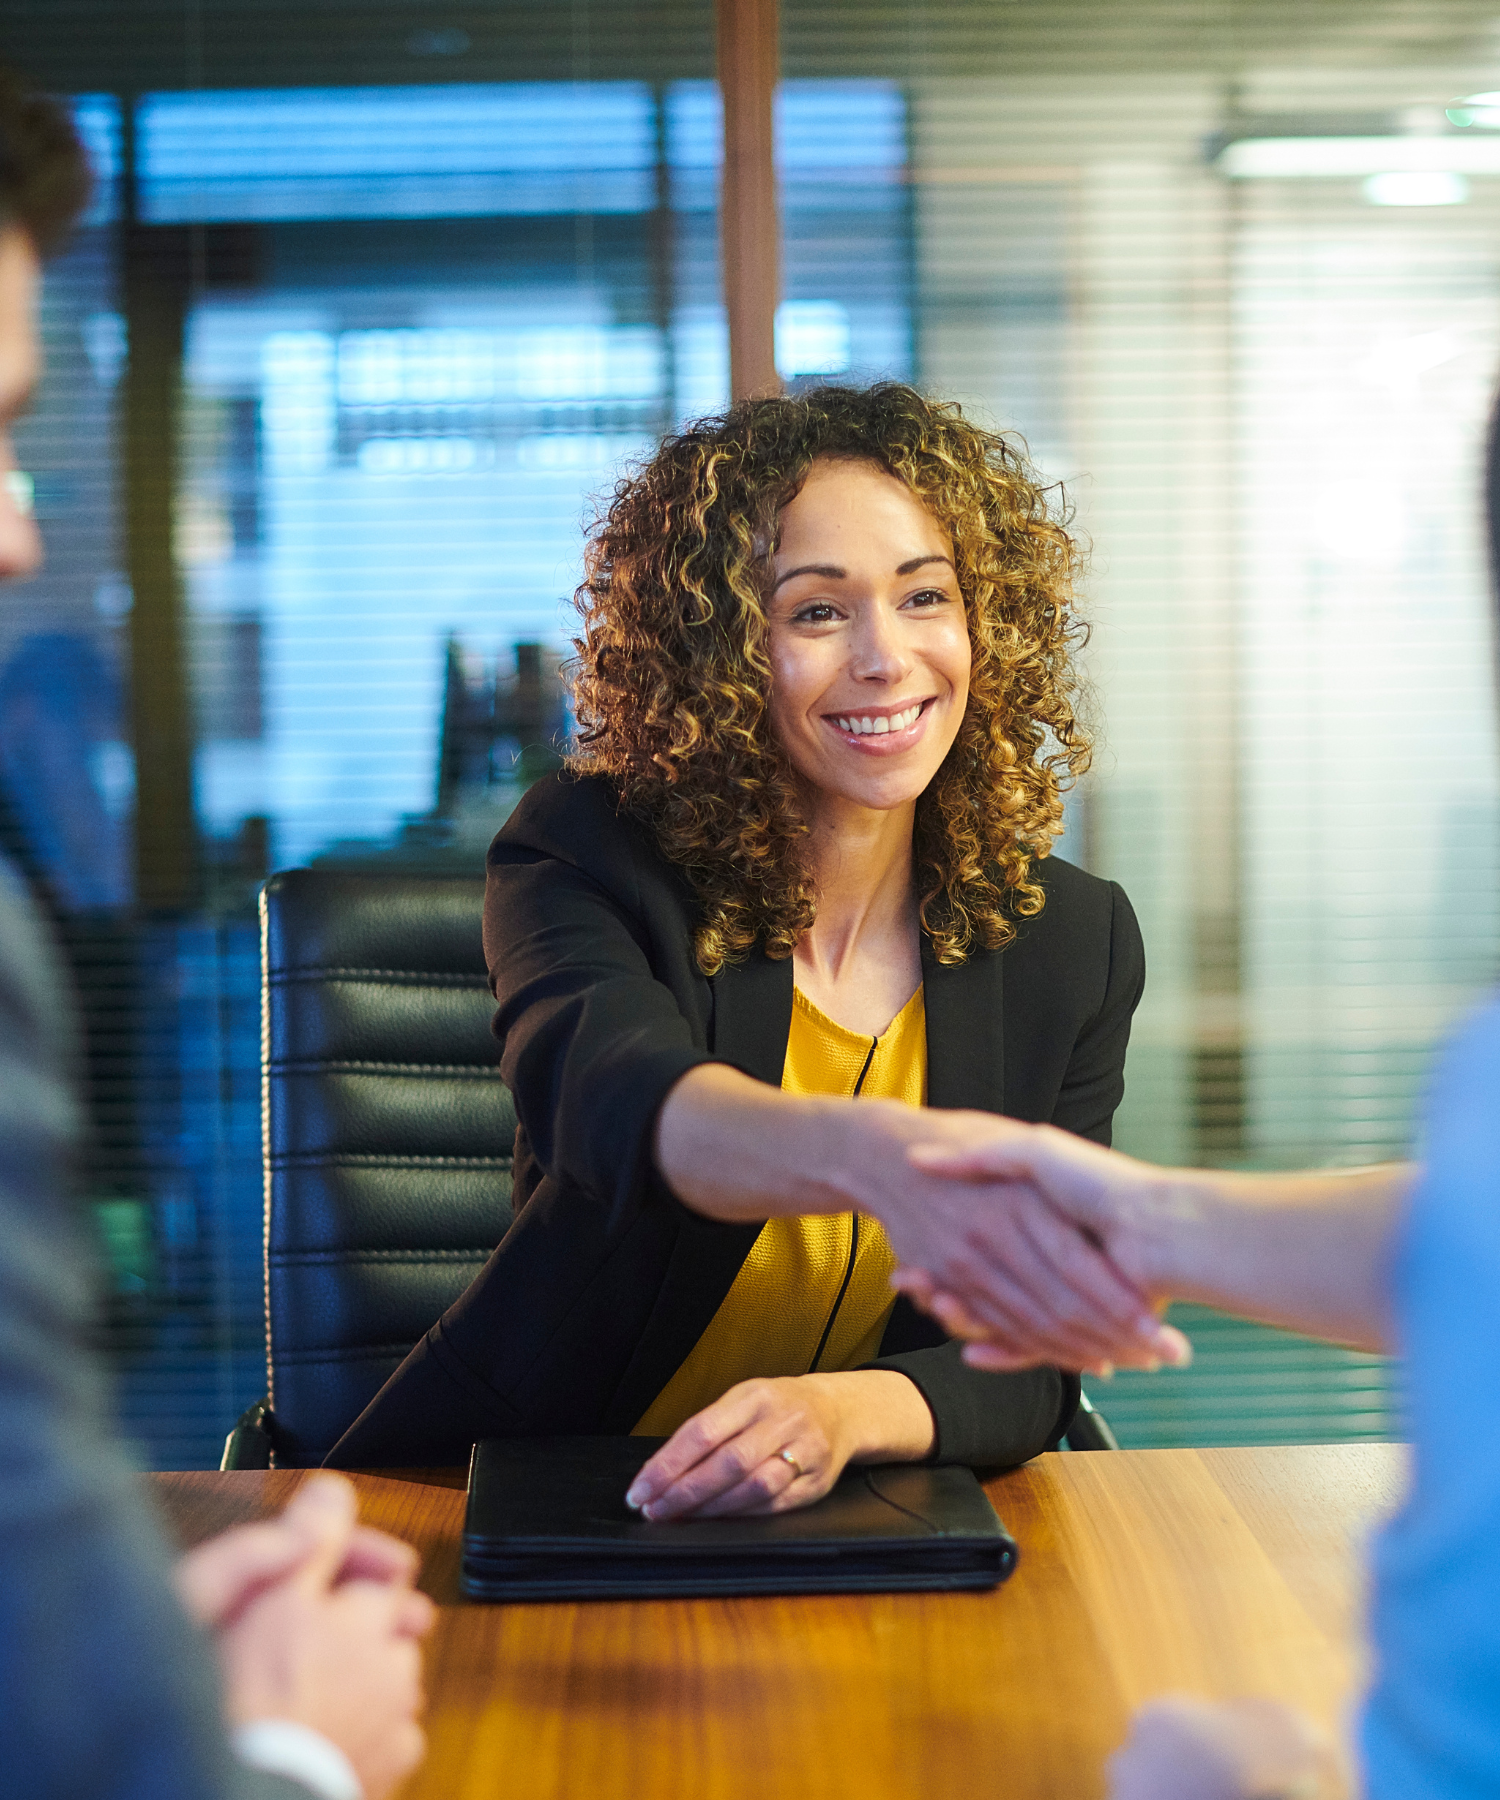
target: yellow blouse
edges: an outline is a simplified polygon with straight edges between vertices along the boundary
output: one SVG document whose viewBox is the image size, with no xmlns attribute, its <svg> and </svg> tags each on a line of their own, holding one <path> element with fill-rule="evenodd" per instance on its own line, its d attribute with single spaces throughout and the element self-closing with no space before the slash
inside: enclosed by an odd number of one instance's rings
<svg viewBox="0 0 1500 1800">
<path fill-rule="evenodd" d="M 854 1368 L 875 1357 L 895 1298 L 888 1281 L 897 1260 L 878 1221 L 853 1213 L 771 1219 L 765 1224 L 727 1295 L 692 1351 L 634 1427 L 634 1434 L 665 1436 L 742 1380 Z M 796 990 L 781 1086 L 788 1093 L 862 1096 L 925 1104 L 927 1065 L 924 994 L 920 987 L 880 1037 L 861 1035 L 836 1024 Z"/>
</svg>

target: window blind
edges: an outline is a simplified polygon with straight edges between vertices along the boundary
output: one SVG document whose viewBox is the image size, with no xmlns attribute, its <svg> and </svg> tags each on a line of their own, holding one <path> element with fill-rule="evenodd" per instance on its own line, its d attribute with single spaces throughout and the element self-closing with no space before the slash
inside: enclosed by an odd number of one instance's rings
<svg viewBox="0 0 1500 1800">
<path fill-rule="evenodd" d="M 497 5 L 422 22 L 383 5 L 121 9 L 81 0 L 61 9 L 0 4 L 11 54 L 73 103 L 102 178 L 94 212 L 46 288 L 47 383 L 21 438 L 52 560 L 35 580 L 0 593 L 4 833 L 61 921 L 84 1000 L 94 1134 L 86 1180 L 108 1272 L 107 1336 L 143 1454 L 165 1467 L 212 1461 L 233 1414 L 262 1391 L 254 889 L 268 868 L 312 861 L 478 868 L 485 844 L 565 719 L 556 677 L 589 509 L 665 429 L 724 403 L 729 375 L 715 213 L 722 131 L 710 6 Z M 1063 853 L 1123 883 L 1143 920 L 1150 969 L 1116 1142 L 1149 1157 L 1271 1168 L 1402 1155 L 1434 1041 L 1495 975 L 1500 816 L 1477 482 L 1500 299 L 1500 128 L 1476 97 L 1500 86 L 1500 45 L 1479 5 L 1219 3 L 784 5 L 777 138 L 784 249 L 776 360 L 785 379 L 907 377 L 1022 435 L 1086 535 L 1097 763 L 1070 801 Z M 1094 1395 L 1128 1445 L 1389 1435 L 1400 1411 L 1385 1364 L 1192 1312 L 1201 1357 L 1187 1375 L 1117 1381 Z M 132 725 L 170 639 L 183 651 L 184 805 L 133 803 L 164 788 Z"/>
</svg>

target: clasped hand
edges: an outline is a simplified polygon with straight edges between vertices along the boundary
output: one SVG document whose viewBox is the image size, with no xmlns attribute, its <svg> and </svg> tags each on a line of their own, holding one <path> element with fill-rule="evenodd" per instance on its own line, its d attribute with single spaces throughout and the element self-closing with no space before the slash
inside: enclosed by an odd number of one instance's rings
<svg viewBox="0 0 1500 1800">
<path fill-rule="evenodd" d="M 320 1473 L 305 1480 L 279 1517 L 228 1531 L 188 1552 L 178 1562 L 175 1578 L 178 1595 L 188 1613 L 214 1637 L 223 1675 L 226 1715 L 233 1726 L 264 1719 L 289 1720 L 319 1732 L 345 1752 L 369 1800 L 381 1800 L 420 1761 L 426 1745 L 419 1719 L 422 1704 L 420 1641 L 435 1617 L 432 1603 L 413 1587 L 418 1565 L 414 1551 L 391 1536 L 357 1524 L 353 1486 L 343 1477 Z"/>
</svg>

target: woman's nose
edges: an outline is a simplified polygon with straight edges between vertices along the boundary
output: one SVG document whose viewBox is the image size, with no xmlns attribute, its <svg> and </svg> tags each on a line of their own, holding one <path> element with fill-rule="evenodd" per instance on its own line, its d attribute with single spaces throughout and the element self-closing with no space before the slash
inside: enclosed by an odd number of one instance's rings
<svg viewBox="0 0 1500 1800">
<path fill-rule="evenodd" d="M 851 672 L 857 679 L 894 683 L 903 678 L 910 668 L 910 659 L 902 639 L 898 623 L 890 610 L 881 605 L 866 610 L 860 620 L 855 638 Z"/>
</svg>

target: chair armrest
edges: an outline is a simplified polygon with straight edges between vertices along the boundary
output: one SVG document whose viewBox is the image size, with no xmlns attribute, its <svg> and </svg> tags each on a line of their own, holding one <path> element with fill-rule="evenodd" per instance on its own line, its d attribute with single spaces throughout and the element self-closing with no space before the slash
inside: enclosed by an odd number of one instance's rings
<svg viewBox="0 0 1500 1800">
<path fill-rule="evenodd" d="M 1106 1419 L 1093 1407 L 1086 1394 L 1081 1393 L 1078 1410 L 1072 1423 L 1065 1434 L 1067 1445 L 1072 1451 L 1117 1450 L 1121 1447 Z"/>
<path fill-rule="evenodd" d="M 274 1449 L 274 1417 L 267 1397 L 256 1402 L 244 1412 L 226 1438 L 220 1469 L 224 1471 L 247 1469 L 269 1469 Z"/>
</svg>

